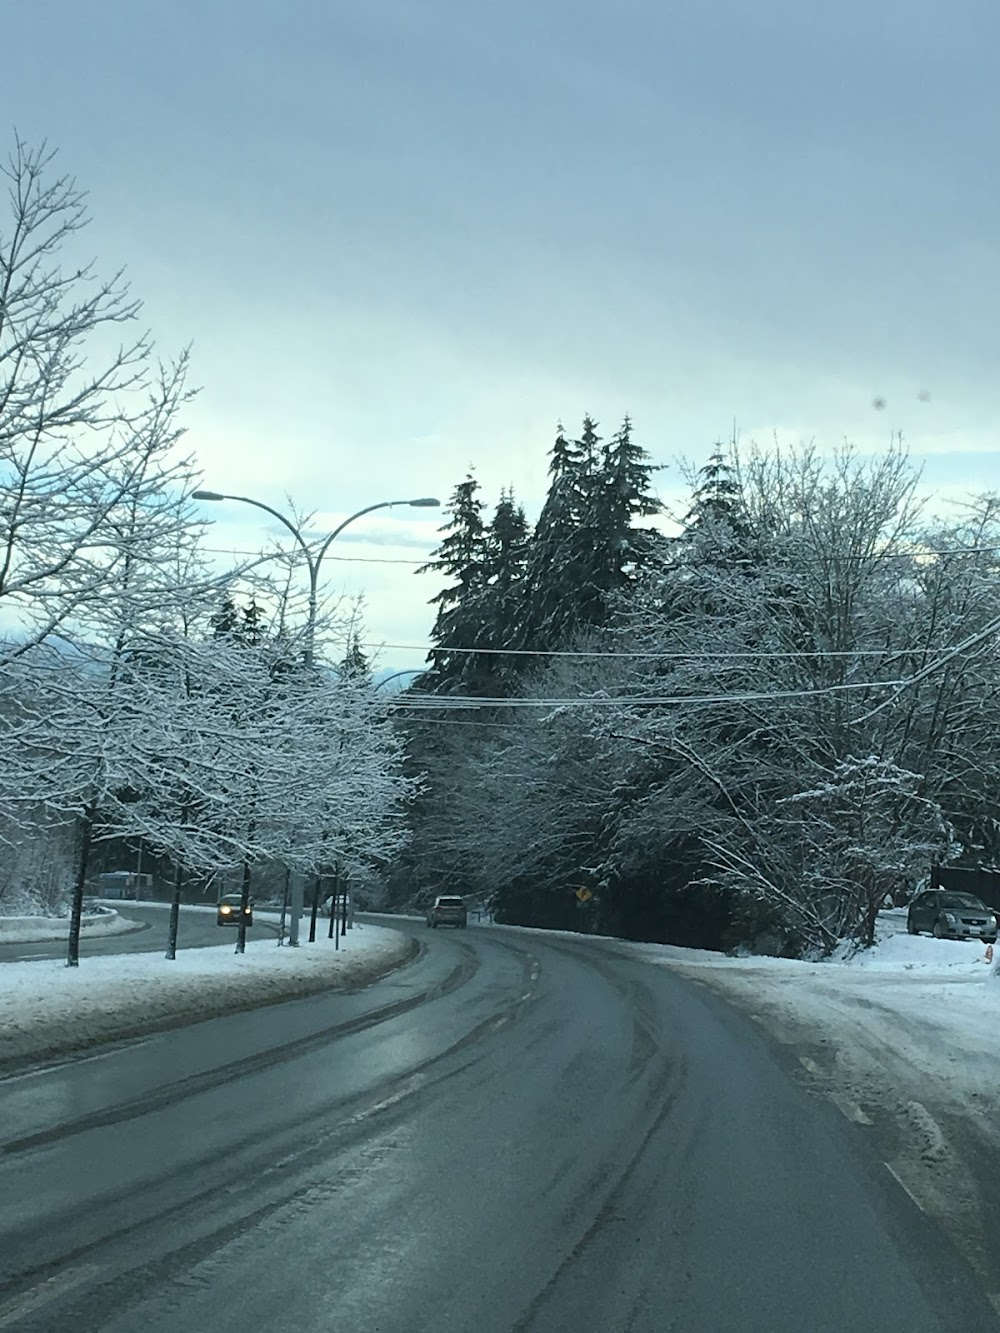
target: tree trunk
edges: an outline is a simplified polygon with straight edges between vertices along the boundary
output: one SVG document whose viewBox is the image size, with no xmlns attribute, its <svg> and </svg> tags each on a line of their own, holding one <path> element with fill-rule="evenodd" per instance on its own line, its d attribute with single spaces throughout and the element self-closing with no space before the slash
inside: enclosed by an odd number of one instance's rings
<svg viewBox="0 0 1000 1333">
<path fill-rule="evenodd" d="M 67 967 L 77 967 L 79 963 L 79 948 L 84 890 L 88 868 L 93 829 L 93 823 L 96 812 L 96 803 L 91 803 L 84 808 L 78 862 L 72 897 L 67 962 Z"/>
<path fill-rule="evenodd" d="M 178 931 L 180 900 L 184 874 L 182 861 L 178 860 L 176 865 L 173 892 L 171 902 L 166 959 L 175 961 Z"/>
<path fill-rule="evenodd" d="M 250 901 L 250 892 L 252 869 L 249 861 L 244 860 L 243 866 L 242 887 L 240 906 L 240 916 L 236 948 L 236 953 L 241 954 L 245 953 L 246 935 L 246 910 Z"/>
<path fill-rule="evenodd" d="M 337 905 L 339 896 L 341 892 L 341 873 L 339 860 L 335 868 L 333 900 L 331 904 L 330 923 L 330 936 L 335 942 L 335 950 L 339 950 L 340 937 L 337 921 Z"/>
<path fill-rule="evenodd" d="M 314 880 L 313 898 L 312 902 L 310 924 L 309 941 L 311 943 L 315 942 L 319 901 L 322 882 L 322 877 L 317 874 Z"/>
<path fill-rule="evenodd" d="M 291 872 L 290 868 L 286 866 L 282 907 L 279 928 L 278 946 L 282 946 L 284 943 L 286 930 L 286 921 L 289 904 L 291 877 Z"/>
</svg>

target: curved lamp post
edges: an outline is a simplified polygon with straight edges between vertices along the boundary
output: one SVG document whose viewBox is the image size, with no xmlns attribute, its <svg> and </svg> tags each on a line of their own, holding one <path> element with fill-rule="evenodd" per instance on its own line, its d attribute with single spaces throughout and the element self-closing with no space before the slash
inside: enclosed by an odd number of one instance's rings
<svg viewBox="0 0 1000 1333">
<path fill-rule="evenodd" d="M 376 683 L 373 687 L 373 693 L 392 681 L 410 675 L 425 675 L 438 674 L 434 668 L 420 667 L 422 668 L 407 669 L 398 671 L 384 678 Z"/>
<path fill-rule="evenodd" d="M 310 583 L 305 660 L 307 666 L 313 666 L 315 630 L 317 616 L 318 582 L 320 566 L 332 543 L 348 525 L 364 515 L 380 509 L 398 506 L 423 507 L 439 507 L 440 501 L 435 497 L 425 497 L 378 502 L 367 506 L 348 516 L 326 537 L 315 554 L 297 526 L 283 514 L 266 503 L 249 497 L 206 490 L 198 490 L 192 493 L 192 499 L 215 502 L 230 501 L 248 504 L 263 510 L 278 520 L 292 535 L 304 555 L 309 572 Z"/>
<path fill-rule="evenodd" d="M 192 499 L 213 502 L 233 501 L 248 504 L 265 511 L 279 521 L 292 535 L 304 555 L 309 572 L 310 583 L 305 661 L 310 668 L 314 662 L 315 632 L 317 615 L 319 571 L 322 561 L 333 542 L 348 525 L 364 515 L 380 509 L 398 506 L 421 507 L 437 507 L 441 504 L 437 498 L 429 497 L 383 501 L 369 505 L 348 516 L 326 537 L 315 553 L 298 528 L 287 516 L 265 503 L 250 497 L 206 490 L 198 490 L 192 493 Z M 301 876 L 295 873 L 292 877 L 289 930 L 289 946 L 298 946 L 300 921 L 303 908 L 303 889 Z"/>
</svg>

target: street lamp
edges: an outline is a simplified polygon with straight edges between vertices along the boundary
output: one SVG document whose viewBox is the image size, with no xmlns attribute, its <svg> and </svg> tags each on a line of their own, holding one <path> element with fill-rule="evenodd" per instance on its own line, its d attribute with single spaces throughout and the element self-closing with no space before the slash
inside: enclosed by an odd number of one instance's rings
<svg viewBox="0 0 1000 1333">
<path fill-rule="evenodd" d="M 305 661 L 310 668 L 314 663 L 315 633 L 317 614 L 318 582 L 321 563 L 332 543 L 348 525 L 364 515 L 380 509 L 398 506 L 420 507 L 438 507 L 441 502 L 435 497 L 425 497 L 377 502 L 360 509 L 343 520 L 324 540 L 315 554 L 299 528 L 288 518 L 270 505 L 250 497 L 218 492 L 206 489 L 192 492 L 192 499 L 213 502 L 231 501 L 248 504 L 265 511 L 279 521 L 292 535 L 304 555 L 309 572 L 310 584 Z M 299 929 L 303 906 L 303 892 L 301 876 L 296 873 L 293 878 L 290 906 L 289 945 L 296 948 L 299 943 Z"/>
<path fill-rule="evenodd" d="M 310 586 L 307 627 L 306 665 L 312 666 L 314 659 L 314 642 L 317 613 L 318 580 L 321 563 L 332 543 L 348 525 L 364 515 L 380 509 L 398 506 L 421 507 L 438 507 L 441 502 L 435 497 L 425 497 L 378 502 L 360 509 L 343 520 L 325 539 L 315 554 L 297 526 L 282 513 L 263 502 L 248 497 L 206 490 L 198 490 L 192 493 L 192 499 L 211 502 L 232 501 L 245 503 L 263 510 L 281 522 L 292 535 L 303 553 L 309 570 Z"/>
<path fill-rule="evenodd" d="M 421 667 L 422 668 L 406 669 L 394 673 L 378 681 L 373 687 L 373 692 L 380 689 L 392 681 L 405 676 L 414 675 L 428 675 L 439 674 L 435 668 Z"/>
</svg>

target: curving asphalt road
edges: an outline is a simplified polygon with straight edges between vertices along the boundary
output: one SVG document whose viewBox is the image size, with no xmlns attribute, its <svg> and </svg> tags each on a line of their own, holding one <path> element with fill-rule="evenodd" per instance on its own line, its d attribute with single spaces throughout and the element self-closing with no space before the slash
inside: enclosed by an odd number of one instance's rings
<svg viewBox="0 0 1000 1333">
<path fill-rule="evenodd" d="M 110 935 L 90 935 L 86 929 L 81 932 L 80 957 L 139 952 L 158 952 L 166 949 L 169 908 L 165 905 L 158 905 L 123 902 L 115 905 L 120 915 L 136 923 L 136 930 Z M 218 927 L 214 912 L 186 910 L 182 904 L 178 930 L 178 948 L 210 947 L 225 943 L 236 935 L 234 930 Z M 0 962 L 66 957 L 67 938 L 60 939 L 30 943 L 0 943 Z M 248 938 L 259 938 L 263 934 L 276 937 L 278 926 L 261 920 L 258 914 Z"/>
<path fill-rule="evenodd" d="M 445 934 L 408 925 L 426 948 L 415 962 L 367 990 L 279 1006 L 162 1035 L 90 1059 L 0 1081 L 0 1331 L 271 1333 L 592 1333 L 961 1333 L 1000 1328 L 992 1307 L 939 1232 L 893 1181 L 864 1131 L 790 1078 L 787 1063 L 741 1015 L 687 980 L 629 958 L 607 943 L 489 927 Z"/>
</svg>

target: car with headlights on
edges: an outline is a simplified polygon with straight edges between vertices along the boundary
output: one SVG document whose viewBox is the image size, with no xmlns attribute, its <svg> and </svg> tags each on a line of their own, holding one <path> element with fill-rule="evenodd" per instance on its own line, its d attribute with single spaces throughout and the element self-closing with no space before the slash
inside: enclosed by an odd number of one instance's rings
<svg viewBox="0 0 1000 1333">
<path fill-rule="evenodd" d="M 975 938 L 991 944 L 996 942 L 998 931 L 998 918 L 994 912 L 972 894 L 938 889 L 920 893 L 910 904 L 907 917 L 907 931 L 914 936 L 928 930 L 937 938 Z"/>
<path fill-rule="evenodd" d="M 241 922 L 241 916 L 242 894 L 231 894 L 221 897 L 217 906 L 217 926 L 239 926 Z M 252 905 L 248 903 L 246 907 L 242 912 L 242 920 L 246 927 L 253 926 L 253 912 Z"/>
</svg>

